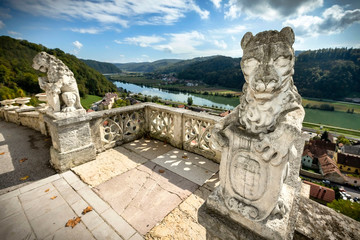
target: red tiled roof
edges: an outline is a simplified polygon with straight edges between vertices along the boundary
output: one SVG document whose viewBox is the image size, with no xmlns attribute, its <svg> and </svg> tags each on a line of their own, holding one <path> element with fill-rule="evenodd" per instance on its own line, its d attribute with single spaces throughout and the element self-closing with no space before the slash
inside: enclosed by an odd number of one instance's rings
<svg viewBox="0 0 360 240">
<path fill-rule="evenodd" d="M 304 149 L 302 156 L 308 156 L 312 158 L 313 158 L 313 155 L 309 149 Z"/>
<path fill-rule="evenodd" d="M 351 167 L 360 168 L 360 157 L 358 156 L 350 155 L 348 154 L 338 153 L 338 157 L 337 161 L 339 165 L 340 164 L 345 165 Z"/>
<path fill-rule="evenodd" d="M 323 200 L 327 202 L 332 202 L 335 198 L 335 191 L 332 189 L 315 184 L 307 181 L 305 181 L 303 182 L 309 185 L 310 185 L 310 196 L 311 196 L 315 198 Z"/>
<path fill-rule="evenodd" d="M 319 164 L 323 173 L 323 175 L 327 175 L 327 174 L 335 172 L 341 175 L 341 173 L 336 164 L 334 160 L 329 157 L 328 155 L 324 154 L 318 158 Z"/>
<path fill-rule="evenodd" d="M 220 114 L 221 117 L 224 117 L 230 114 L 231 112 L 231 110 L 227 110 L 229 111 L 226 111 Z"/>
</svg>

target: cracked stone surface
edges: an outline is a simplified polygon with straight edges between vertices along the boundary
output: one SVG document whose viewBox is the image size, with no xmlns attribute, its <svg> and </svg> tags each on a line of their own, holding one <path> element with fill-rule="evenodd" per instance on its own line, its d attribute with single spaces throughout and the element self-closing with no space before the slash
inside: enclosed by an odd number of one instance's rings
<svg viewBox="0 0 360 240">
<path fill-rule="evenodd" d="M 170 212 L 200 186 L 152 162 L 146 162 L 146 163 L 128 171 L 98 186 L 94 189 L 101 197 L 110 204 L 112 208 L 136 229 L 140 233 L 144 235 L 166 216 Z"/>
<path fill-rule="evenodd" d="M 206 240 L 206 232 L 205 228 L 201 226 L 198 222 L 197 216 L 197 212 L 198 208 L 202 205 L 208 196 L 211 192 L 205 187 L 201 187 L 192 194 L 182 203 L 169 214 L 158 224 L 145 235 L 145 239 L 193 239 Z"/>
<path fill-rule="evenodd" d="M 150 160 L 155 158 L 170 151 L 174 149 L 172 146 L 163 142 L 158 140 L 148 139 L 141 139 L 122 145 L 122 146 Z"/>
<path fill-rule="evenodd" d="M 82 180 L 93 187 L 98 185 L 116 176 L 136 167 L 141 164 L 146 162 L 147 159 L 122 147 L 116 147 L 116 148 L 108 150 L 97 155 L 97 159 L 79 166 L 72 169 Z"/>
</svg>

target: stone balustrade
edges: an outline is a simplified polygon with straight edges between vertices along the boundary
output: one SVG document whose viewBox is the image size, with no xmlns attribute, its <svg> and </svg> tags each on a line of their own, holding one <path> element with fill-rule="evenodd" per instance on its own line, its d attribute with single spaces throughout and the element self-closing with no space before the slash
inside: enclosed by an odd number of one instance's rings
<svg viewBox="0 0 360 240">
<path fill-rule="evenodd" d="M 220 117 L 211 116 L 205 113 L 198 113 L 183 109 L 178 109 L 152 103 L 144 103 L 136 105 L 90 113 L 86 114 L 91 118 L 90 124 L 92 139 L 98 153 L 109 148 L 147 136 L 166 142 L 175 147 L 199 154 L 215 161 L 220 162 L 220 151 L 215 150 L 211 141 L 211 130 L 216 122 Z"/>
<path fill-rule="evenodd" d="M 95 112 L 87 113 L 86 116 L 89 120 L 91 132 L 91 141 L 94 145 L 97 152 L 101 152 L 113 147 L 147 136 L 166 142 L 175 147 L 199 154 L 220 163 L 221 153 L 214 149 L 211 139 L 211 131 L 215 123 L 221 118 L 203 113 L 199 113 L 183 109 L 175 108 L 152 103 L 143 103 L 135 105 L 119 108 Z M 41 132 L 43 134 L 48 135 L 48 128 L 44 122 L 45 110 L 42 108 L 27 108 L 27 111 L 21 112 L 19 107 L 10 105 L 0 108 L 0 119 L 28 127 Z M 77 123 L 75 118 L 73 124 Z"/>
</svg>

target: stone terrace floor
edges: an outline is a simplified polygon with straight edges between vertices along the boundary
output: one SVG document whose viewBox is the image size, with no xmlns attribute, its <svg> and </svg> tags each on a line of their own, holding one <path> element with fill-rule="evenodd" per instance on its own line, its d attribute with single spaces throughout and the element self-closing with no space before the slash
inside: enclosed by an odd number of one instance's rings
<svg viewBox="0 0 360 240">
<path fill-rule="evenodd" d="M 60 174 L 56 174 L 0 196 L 0 239 L 144 239 L 206 239 L 205 229 L 197 223 L 197 210 L 218 183 L 218 164 L 198 155 L 174 148 L 160 141 L 142 139 L 99 153 L 97 159 Z M 82 221 L 73 228 L 65 226 L 67 220 L 80 216 Z M 83 215 L 82 211 L 89 205 L 94 210 Z"/>
</svg>

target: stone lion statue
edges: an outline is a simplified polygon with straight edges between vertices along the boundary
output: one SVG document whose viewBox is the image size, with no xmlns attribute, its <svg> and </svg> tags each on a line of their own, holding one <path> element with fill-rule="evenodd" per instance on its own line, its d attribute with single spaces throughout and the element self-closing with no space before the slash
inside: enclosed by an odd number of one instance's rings
<svg viewBox="0 0 360 240">
<path fill-rule="evenodd" d="M 301 105 L 301 98 L 293 82 L 295 56 L 292 46 L 295 40 L 293 30 L 288 26 L 279 31 L 266 31 L 259 33 L 255 36 L 249 32 L 245 34 L 241 41 L 243 52 L 241 66 L 246 82 L 243 87 L 243 93 L 240 99 L 240 103 L 233 112 L 216 124 L 213 131 L 214 144 L 223 149 L 220 167 L 220 194 L 223 198 L 228 209 L 232 211 L 239 212 L 248 219 L 260 221 L 266 218 L 272 213 L 283 215 L 287 210 L 283 203 L 279 198 L 283 184 L 289 173 L 289 162 L 294 161 L 298 155 L 295 142 L 300 138 L 304 111 Z"/>
<path fill-rule="evenodd" d="M 54 112 L 70 112 L 75 111 L 78 109 L 83 109 L 80 102 L 80 98 L 77 84 L 73 74 L 70 70 L 62 61 L 51 55 L 45 52 L 40 52 L 34 57 L 33 62 L 33 68 L 42 72 L 47 73 L 47 77 L 39 77 L 39 82 L 40 88 L 46 91 L 49 106 L 51 107 Z"/>
</svg>

